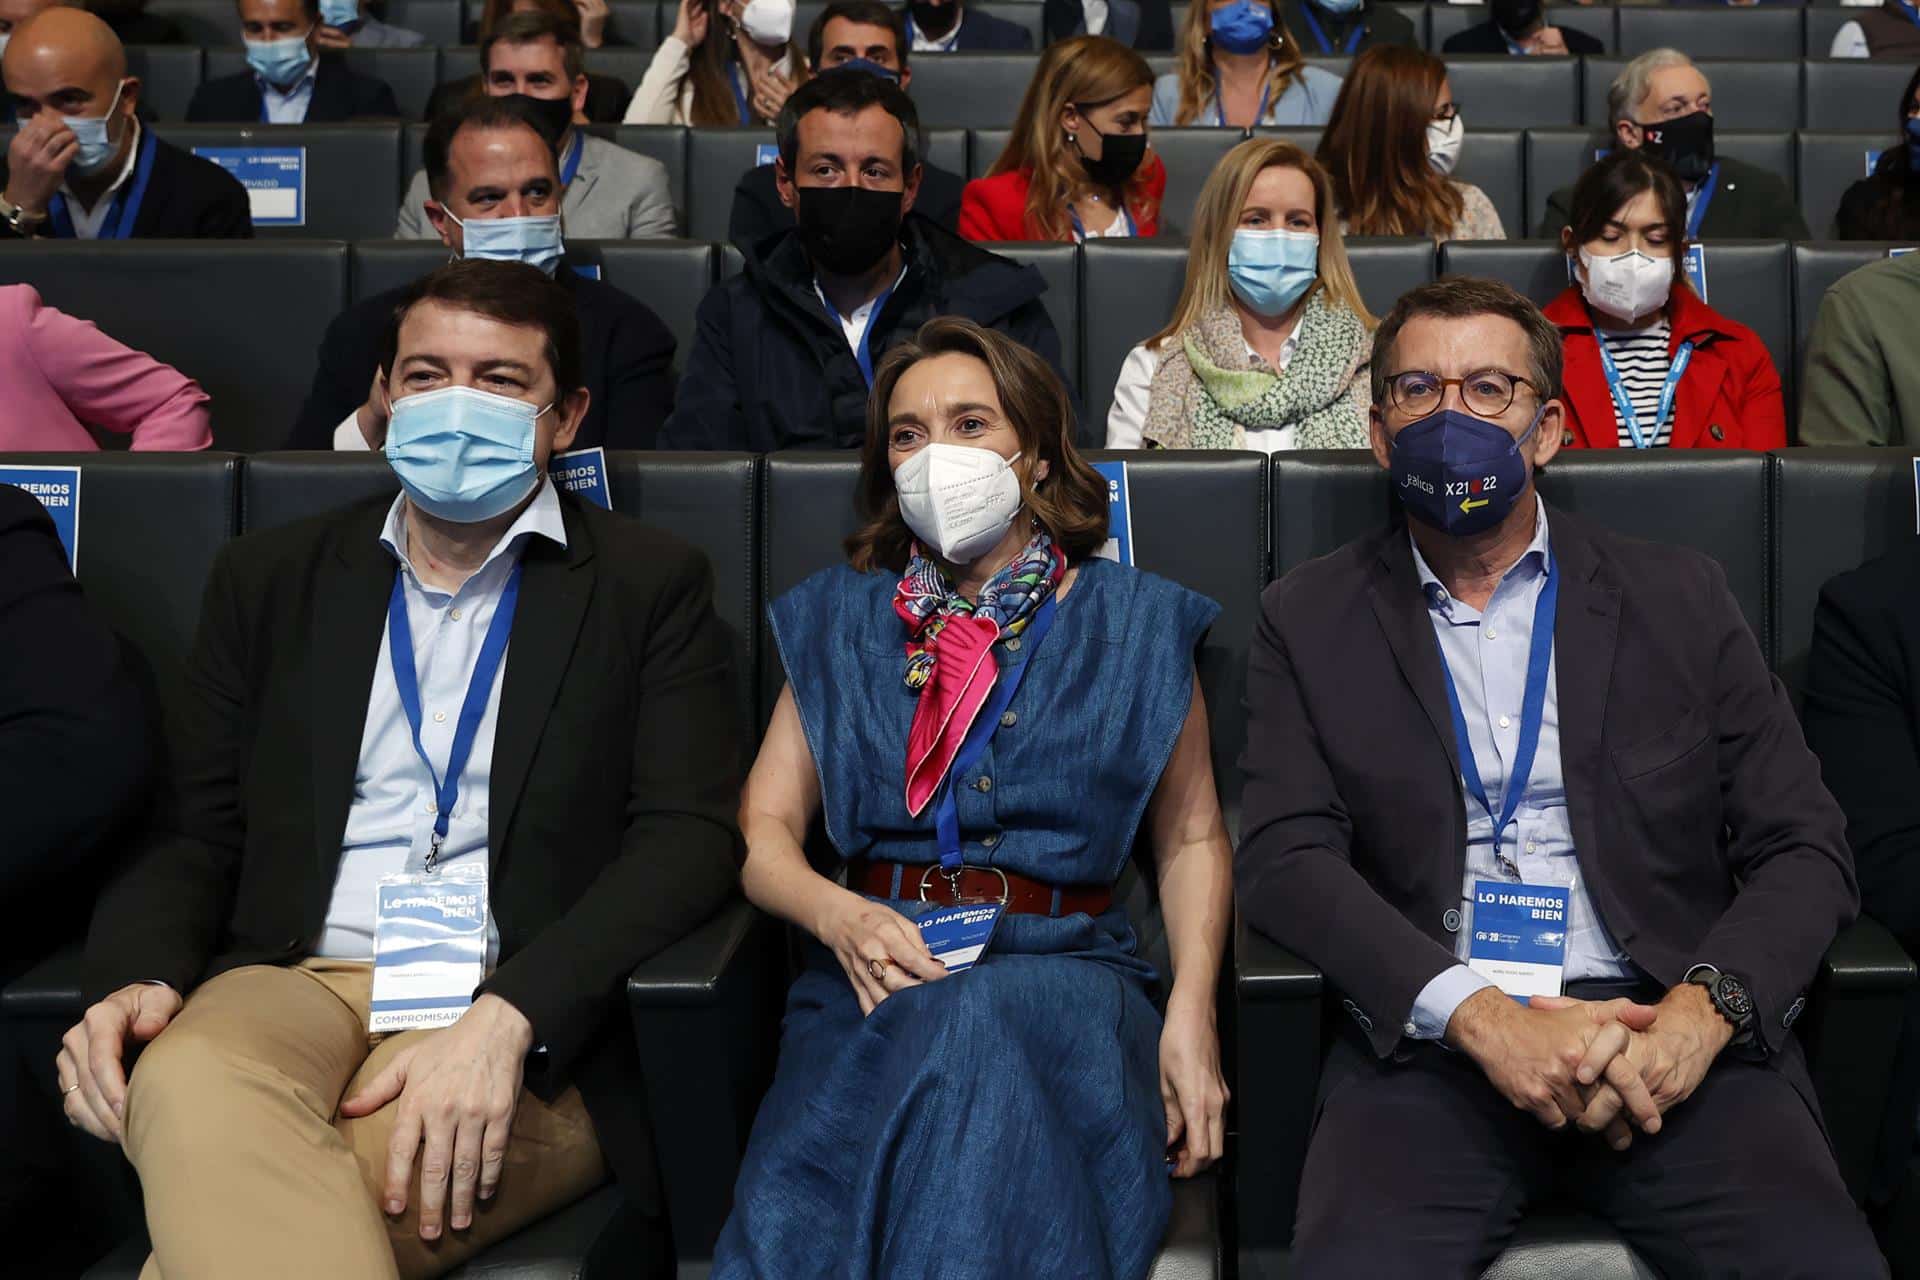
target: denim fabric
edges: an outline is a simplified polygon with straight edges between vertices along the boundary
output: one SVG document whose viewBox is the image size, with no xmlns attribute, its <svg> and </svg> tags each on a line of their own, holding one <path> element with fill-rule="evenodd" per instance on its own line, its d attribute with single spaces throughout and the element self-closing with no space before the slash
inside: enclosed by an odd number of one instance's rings
<svg viewBox="0 0 1920 1280">
<path fill-rule="evenodd" d="M 1163 1237 L 1170 1203 L 1157 1072 L 1160 1020 L 1151 998 L 1152 968 L 1139 957 L 1123 911 L 1101 916 L 1006 916 L 977 968 L 894 996 L 864 1019 L 845 976 L 828 950 L 810 940 L 789 999 L 776 1080 L 759 1113 L 715 1262 L 716 1278 L 1131 1280 L 1144 1276 Z M 960 817 L 967 859 L 1060 883 L 1113 883 L 1124 866 L 1140 818 L 1188 712 L 1194 651 L 1218 606 L 1168 582 L 1099 560 L 1084 564 L 975 775 L 993 779 L 989 792 L 961 788 Z M 936 860 L 931 812 L 912 819 L 904 803 L 905 741 L 914 701 L 902 682 L 905 630 L 890 608 L 894 578 L 840 568 L 817 575 L 772 605 L 773 627 L 820 775 L 828 835 L 843 855 L 923 862 Z M 1029 654 L 997 648 L 1002 671 Z M 889 903 L 909 917 L 925 909 L 917 901 Z"/>
</svg>

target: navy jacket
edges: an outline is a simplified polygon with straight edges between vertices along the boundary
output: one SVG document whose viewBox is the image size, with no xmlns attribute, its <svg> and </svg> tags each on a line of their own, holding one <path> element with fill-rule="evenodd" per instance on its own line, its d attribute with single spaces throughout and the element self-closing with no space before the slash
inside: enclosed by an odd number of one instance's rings
<svg viewBox="0 0 1920 1280">
<path fill-rule="evenodd" d="M 382 80 L 353 71 L 340 57 L 322 54 L 318 59 L 313 91 L 304 124 L 338 123 L 367 118 L 398 119 L 401 114 L 391 87 Z M 187 109 L 187 122 L 232 123 L 260 123 L 264 103 L 254 72 L 248 71 L 207 81 L 198 86 Z"/>
<path fill-rule="evenodd" d="M 998 52 L 1031 50 L 1033 46 L 1032 34 L 1026 27 L 977 10 L 964 10 L 959 36 L 951 52 Z M 898 11 L 904 23 L 912 23 L 910 8 L 904 6 Z"/>
</svg>

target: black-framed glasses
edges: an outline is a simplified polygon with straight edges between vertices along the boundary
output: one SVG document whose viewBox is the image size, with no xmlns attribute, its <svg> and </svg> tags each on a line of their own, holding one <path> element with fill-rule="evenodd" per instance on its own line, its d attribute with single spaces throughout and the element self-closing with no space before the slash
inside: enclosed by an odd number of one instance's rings
<svg viewBox="0 0 1920 1280">
<path fill-rule="evenodd" d="M 1458 116 L 1459 112 L 1457 103 L 1450 102 L 1433 112 L 1432 119 L 1437 122 L 1450 122 Z"/>
<path fill-rule="evenodd" d="M 1469 411 L 1481 417 L 1497 418 L 1510 407 L 1520 386 L 1534 387 L 1528 379 L 1495 368 L 1469 372 L 1461 378 L 1445 378 L 1429 371 L 1409 370 L 1392 376 L 1388 383 L 1389 397 L 1393 406 L 1411 418 L 1425 417 L 1439 410 L 1448 386 L 1459 386 L 1462 402 Z"/>
</svg>

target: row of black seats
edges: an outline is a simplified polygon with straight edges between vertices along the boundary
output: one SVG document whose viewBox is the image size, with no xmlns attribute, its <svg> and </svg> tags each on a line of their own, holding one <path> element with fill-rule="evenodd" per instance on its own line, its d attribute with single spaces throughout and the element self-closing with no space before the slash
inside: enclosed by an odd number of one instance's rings
<svg viewBox="0 0 1920 1280">
<path fill-rule="evenodd" d="M 382 241 L 355 243 L 166 242 L 0 243 L 0 281 L 31 284 L 53 306 L 94 322 L 110 335 L 194 376 L 213 397 L 215 443 L 219 448 L 252 453 L 282 447 L 311 382 L 314 357 L 328 322 L 352 301 L 398 286 L 445 262 L 446 251 L 437 241 Z M 1168 239 L 996 245 L 995 250 L 1037 268 L 1047 282 L 1045 305 L 1061 338 L 1066 367 L 1083 393 L 1088 439 L 1103 440 L 1113 385 L 1128 351 L 1166 323 L 1182 286 L 1188 257 L 1183 242 Z M 1843 274 L 1884 257 L 1893 246 L 1871 242 L 1716 242 L 1705 255 L 1711 305 L 1757 330 L 1782 374 L 1791 423 L 1796 406 L 1798 374 L 1823 294 Z M 1350 240 L 1349 255 L 1369 309 L 1381 315 L 1408 289 L 1446 273 L 1500 278 L 1543 304 L 1566 286 L 1565 259 L 1553 242 L 1454 242 L 1439 247 L 1418 238 Z M 732 247 L 691 240 L 572 242 L 567 259 L 649 304 L 675 336 L 683 363 L 693 341 L 696 307 L 716 279 L 740 270 L 740 254 Z M 234 324 L 238 316 L 270 317 L 271 324 Z"/>
<path fill-rule="evenodd" d="M 1608 528 L 1698 549 L 1719 561 L 1769 660 L 1793 683 L 1805 661 L 1817 588 L 1830 576 L 1912 535 L 1912 456 L 1865 450 L 1620 458 L 1589 454 L 1558 461 L 1540 481 L 1546 499 Z M 1263 585 L 1389 518 L 1386 477 L 1365 453 L 1283 454 L 1141 454 L 1128 457 L 1134 545 L 1139 565 L 1217 599 L 1224 608 L 1197 655 L 1220 788 L 1231 819 L 1237 813 L 1245 663 Z M 82 466 L 79 575 L 93 603 L 147 655 L 163 691 L 175 689 L 205 575 L 226 540 L 396 489 L 379 458 L 298 453 L 253 455 L 20 455 L 0 461 Z M 787 970 L 781 933 L 741 903 L 636 972 L 628 986 L 683 1277 L 705 1274 L 754 1109 L 770 1073 Z M 1231 1177 L 1184 1185 L 1158 1278 L 1217 1276 L 1231 1247 L 1243 1277 L 1283 1275 L 1294 1200 L 1311 1117 L 1322 1030 L 1322 976 L 1272 944 L 1242 931 L 1235 938 L 1233 995 L 1223 1005 L 1236 1055 Z M 608 462 L 614 507 L 672 531 L 703 549 L 716 569 L 716 608 L 736 639 L 742 711 L 764 725 L 783 677 L 763 627 L 764 603 L 840 557 L 840 540 L 851 528 L 856 461 L 848 456 L 615 454 Z M 1863 922 L 1835 943 L 1802 1030 L 1842 1170 L 1857 1197 L 1865 1188 L 1886 1095 L 1899 1007 L 1915 971 L 1883 929 Z M 1644 1276 L 1625 1246 L 1597 1223 L 1537 1212 L 1489 1277 Z M 467 1276 L 573 1276 L 581 1252 L 617 1216 L 606 1194 L 477 1262 Z M 78 1008 L 72 953 L 51 960 L 6 990 L 0 1009 L 47 1051 Z M 131 1277 L 142 1247 L 133 1243 L 97 1276 Z M 1237 1209 L 1231 1246 L 1219 1229 L 1222 1195 Z M 128 1201 L 98 1206 L 134 1225 L 138 1213 Z"/>
</svg>

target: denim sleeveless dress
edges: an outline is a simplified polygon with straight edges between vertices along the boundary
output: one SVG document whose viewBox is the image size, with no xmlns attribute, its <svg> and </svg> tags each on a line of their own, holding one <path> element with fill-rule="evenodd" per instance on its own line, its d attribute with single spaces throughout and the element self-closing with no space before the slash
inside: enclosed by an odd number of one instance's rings
<svg viewBox="0 0 1920 1280">
<path fill-rule="evenodd" d="M 828 949 L 807 938 L 804 968 L 789 994 L 776 1079 L 758 1114 L 712 1273 L 723 1278 L 939 1280 L 1139 1280 L 1162 1242 L 1170 1206 L 1152 969 L 1139 955 L 1124 910 L 1099 917 L 1006 915 L 976 968 L 893 995 L 863 1019 L 848 979 Z M 1032 663 L 986 753 L 957 795 L 965 860 L 1060 884 L 1114 884 L 1189 710 L 1196 647 L 1219 606 L 1170 582 L 1098 559 L 1085 562 L 1040 646 L 997 645 L 999 670 Z M 905 747 L 916 698 L 903 684 L 905 628 L 891 608 L 896 576 L 837 568 L 814 576 L 771 605 L 772 626 L 821 782 L 826 831 L 842 857 L 937 862 L 932 806 L 912 818 L 904 800 Z M 910 918 L 932 908 L 904 899 L 888 904 Z"/>
</svg>

